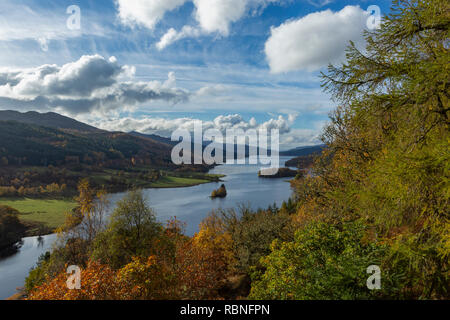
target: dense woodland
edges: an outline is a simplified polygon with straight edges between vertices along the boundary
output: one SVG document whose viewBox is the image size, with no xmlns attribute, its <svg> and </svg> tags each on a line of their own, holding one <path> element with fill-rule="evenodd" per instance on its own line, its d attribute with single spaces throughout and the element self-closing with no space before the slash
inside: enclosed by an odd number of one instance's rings
<svg viewBox="0 0 450 320">
<path fill-rule="evenodd" d="M 102 192 L 96 195 L 85 180 L 79 186 L 79 210 L 68 217 L 66 226 L 60 230 L 61 245 L 49 255 L 43 256 L 26 281 L 30 299 L 211 299 L 231 298 L 277 299 L 449 299 L 449 265 L 450 243 L 449 205 L 449 50 L 448 46 L 450 5 L 448 1 L 395 0 L 392 12 L 384 21 L 380 29 L 366 34 L 367 46 L 363 53 L 350 43 L 346 63 L 341 66 L 330 66 L 323 78 L 323 86 L 339 104 L 323 134 L 323 141 L 326 147 L 311 169 L 312 174 L 298 176 L 292 183 L 293 197 L 280 208 L 273 207 L 255 212 L 245 207 L 225 212 L 212 212 L 200 226 L 200 231 L 193 237 L 184 236 L 182 223 L 174 219 L 163 226 L 155 221 L 155 213 L 139 191 L 130 192 L 118 206 L 106 227 L 102 225 Z M 82 266 L 82 290 L 67 290 L 65 266 L 72 264 Z M 381 290 L 367 290 L 367 268 L 375 264 L 381 269 Z M 73 229 L 72 225 L 81 221 L 80 227 Z M 93 203 L 95 195 L 101 200 Z"/>
<path fill-rule="evenodd" d="M 155 164 L 166 165 L 170 163 L 170 149 L 168 145 L 153 141 L 148 138 L 143 138 L 124 133 L 100 132 L 96 133 L 70 132 L 59 129 L 12 121 L 0 121 L 0 138 L 2 142 L 0 152 L 0 157 L 2 166 L 13 165 L 44 166 L 52 165 L 57 166 L 71 164 L 82 164 L 110 166 L 125 166 L 132 163 L 153 164 L 148 162 Z"/>
</svg>

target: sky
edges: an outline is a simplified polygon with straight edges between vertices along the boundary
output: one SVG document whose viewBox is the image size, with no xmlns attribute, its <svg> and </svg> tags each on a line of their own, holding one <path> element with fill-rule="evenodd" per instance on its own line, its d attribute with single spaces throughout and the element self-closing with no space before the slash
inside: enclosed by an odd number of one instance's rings
<svg viewBox="0 0 450 320">
<path fill-rule="evenodd" d="M 22 111 L 57 112 L 107 130 L 132 131 L 170 136 L 177 128 L 191 128 L 194 120 L 202 120 L 205 127 L 223 130 L 230 128 L 260 128 L 280 130 L 281 149 L 318 144 L 321 131 L 336 104 L 321 88 L 320 72 L 325 71 L 329 63 L 339 64 L 344 62 L 346 46 L 351 39 L 359 48 L 364 49 L 363 29 L 372 28 L 371 20 L 377 12 L 367 9 L 372 6 L 378 6 L 381 16 L 389 13 L 391 2 L 384 0 L 351 1 L 329 0 L 75 0 L 1 0 L 0 5 L 0 108 Z"/>
</svg>

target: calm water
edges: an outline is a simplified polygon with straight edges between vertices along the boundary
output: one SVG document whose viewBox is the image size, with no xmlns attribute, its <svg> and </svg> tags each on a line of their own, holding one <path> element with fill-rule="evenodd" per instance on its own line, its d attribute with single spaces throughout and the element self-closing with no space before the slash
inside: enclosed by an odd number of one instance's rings
<svg viewBox="0 0 450 320">
<path fill-rule="evenodd" d="M 158 219 L 163 222 L 175 216 L 180 220 L 186 223 L 186 234 L 191 235 L 198 231 L 198 225 L 211 210 L 233 208 L 240 204 L 248 204 L 254 209 L 267 207 L 275 202 L 279 207 L 283 201 L 288 199 L 291 193 L 290 186 L 286 178 L 268 179 L 258 178 L 257 173 L 260 166 L 252 165 L 222 165 L 213 169 L 209 173 L 225 174 L 224 182 L 205 184 L 186 188 L 147 189 L 143 192 L 148 198 L 150 205 L 156 212 Z M 24 280 L 30 270 L 35 264 L 39 256 L 49 250 L 56 239 L 55 235 L 43 236 L 40 242 L 37 237 L 23 238 L 24 242 L 18 253 L 0 261 L 0 299 L 7 298 L 16 292 L 16 288 L 23 286 Z M 214 199 L 208 198 L 213 189 L 217 189 L 222 183 L 226 186 L 228 194 L 226 198 L 220 199 Z M 111 207 L 114 207 L 114 203 L 123 197 L 124 193 L 110 195 Z M 284 162 L 291 157 L 280 157 L 280 167 L 284 166 Z"/>
</svg>

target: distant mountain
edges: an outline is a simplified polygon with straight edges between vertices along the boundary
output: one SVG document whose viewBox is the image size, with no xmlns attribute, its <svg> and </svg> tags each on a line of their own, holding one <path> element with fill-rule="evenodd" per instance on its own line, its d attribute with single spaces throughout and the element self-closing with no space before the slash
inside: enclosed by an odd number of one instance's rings
<svg viewBox="0 0 450 320">
<path fill-rule="evenodd" d="M 280 155 L 289 156 L 293 156 L 295 157 L 285 162 L 285 166 L 288 167 L 299 168 L 304 169 L 309 168 L 313 165 L 315 157 L 321 153 L 326 146 L 324 145 L 320 145 L 316 146 L 312 146 L 300 147 L 296 148 L 280 153 Z"/>
<path fill-rule="evenodd" d="M 100 132 L 104 131 L 94 127 L 81 122 L 75 120 L 71 118 L 63 116 L 59 114 L 51 112 L 47 113 L 40 113 L 33 111 L 23 113 L 15 111 L 8 110 L 4 111 L 0 110 L 0 121 L 15 121 L 23 123 L 42 126 L 66 130 L 71 130 L 85 132 Z"/>
<path fill-rule="evenodd" d="M 327 146 L 323 145 L 319 145 L 315 146 L 309 146 L 299 147 L 285 151 L 281 152 L 280 153 L 281 156 L 305 156 L 313 154 L 318 154 L 322 152 L 322 150 Z"/>
<path fill-rule="evenodd" d="M 134 132 L 130 132 L 130 134 L 141 137 L 149 138 L 156 141 L 167 144 L 173 147 L 179 143 L 179 141 L 173 141 L 169 138 L 167 138 L 152 134 L 145 134 L 133 131 Z M 222 152 L 223 156 L 224 160 L 225 159 L 228 146 L 224 143 L 222 147 L 223 148 L 218 147 L 216 152 Z M 203 141 L 202 144 L 202 152 L 209 144 L 210 146 L 211 141 Z M 229 147 L 231 148 L 234 147 L 234 158 L 237 159 L 237 145 L 233 145 Z M 248 157 L 249 153 L 249 146 L 245 144 L 245 157 Z M 195 143 L 191 141 L 191 151 L 194 152 Z M 214 151 L 212 154 L 215 155 Z M 259 149 L 256 151 L 259 152 Z"/>
</svg>

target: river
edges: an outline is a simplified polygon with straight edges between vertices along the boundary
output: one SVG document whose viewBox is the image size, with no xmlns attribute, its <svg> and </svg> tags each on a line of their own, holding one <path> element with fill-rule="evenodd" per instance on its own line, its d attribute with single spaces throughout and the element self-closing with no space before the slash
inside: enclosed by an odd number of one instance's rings
<svg viewBox="0 0 450 320">
<path fill-rule="evenodd" d="M 211 170 L 211 174 L 224 174 L 223 182 L 209 183 L 191 187 L 181 188 L 145 189 L 143 194 L 147 196 L 150 205 L 156 212 L 158 220 L 164 222 L 173 217 L 186 223 L 186 235 L 192 235 L 198 231 L 198 226 L 208 213 L 215 209 L 235 208 L 240 204 L 250 205 L 253 209 L 266 208 L 275 202 L 279 207 L 282 202 L 288 199 L 291 193 L 290 184 L 286 182 L 287 178 L 279 178 L 273 179 L 259 178 L 257 174 L 260 166 L 248 164 L 244 165 L 220 165 Z M 36 263 L 40 255 L 50 250 L 57 236 L 53 234 L 45 236 L 40 239 L 33 237 L 24 238 L 22 246 L 16 254 L 0 260 L 0 301 L 16 293 L 16 288 L 22 286 L 29 271 Z M 217 189 L 224 182 L 227 190 L 227 197 L 213 199 L 209 197 L 213 189 Z M 115 202 L 123 197 L 125 193 L 118 193 L 109 195 L 112 209 Z M 280 157 L 280 167 L 283 167 L 285 162 L 292 157 Z"/>
</svg>

